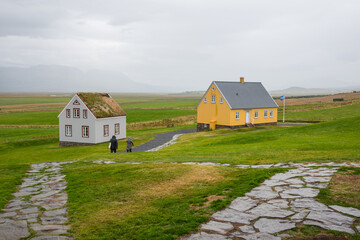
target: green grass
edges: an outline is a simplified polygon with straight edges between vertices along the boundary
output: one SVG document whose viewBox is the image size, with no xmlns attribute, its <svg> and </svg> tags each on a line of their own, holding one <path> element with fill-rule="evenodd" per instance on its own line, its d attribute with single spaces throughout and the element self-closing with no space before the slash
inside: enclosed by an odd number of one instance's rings
<svg viewBox="0 0 360 240">
<path fill-rule="evenodd" d="M 0 105 L 8 105 L 27 104 L 31 104 L 50 103 L 67 103 L 72 98 L 66 97 L 30 97 L 18 98 L 13 97 L 9 98 L 0 98 Z"/>
<path fill-rule="evenodd" d="M 260 170 L 243 170 L 231 168 L 222 168 L 218 167 L 163 164 L 130 165 L 126 164 L 100 165 L 79 162 L 67 166 L 65 171 L 68 184 L 70 222 L 74 236 L 78 239 L 176 239 L 180 236 L 197 229 L 199 225 L 209 219 L 209 215 L 227 205 L 237 196 L 241 196 L 273 174 L 284 171 L 284 169 Z M 194 205 L 202 205 L 210 195 L 223 195 L 224 199 L 208 206 L 197 209 L 190 208 Z"/>
<path fill-rule="evenodd" d="M 60 111 L 42 111 L 38 112 L 28 112 L 6 113 L 0 114 L 0 125 L 58 125 L 58 120 L 57 116 L 59 115 Z M 196 114 L 196 110 L 182 109 L 124 109 L 127 114 L 127 123 L 140 122 L 146 121 L 159 120 L 167 118 L 175 118 L 177 117 Z"/>
<path fill-rule="evenodd" d="M 194 100 L 190 99 L 188 100 L 180 100 L 182 101 L 177 100 L 159 101 L 152 102 L 134 103 L 126 103 L 122 104 L 122 107 L 127 108 L 189 108 L 191 107 L 196 108 L 199 101 L 200 100 Z"/>
<path fill-rule="evenodd" d="M 289 120 L 294 121 L 329 121 L 346 118 L 351 117 L 360 116 L 360 104 L 355 104 L 351 105 L 346 106 L 333 108 L 316 110 L 307 111 L 291 112 L 286 112 L 285 115 L 286 118 L 285 121 Z M 279 110 L 278 115 L 278 119 L 281 120 L 283 116 L 282 111 Z"/>
<path fill-rule="evenodd" d="M 23 140 L 27 140 L 31 139 L 40 138 L 57 137 L 59 133 L 59 129 L 57 128 L 0 128 L 0 143 L 4 141 Z"/>
</svg>

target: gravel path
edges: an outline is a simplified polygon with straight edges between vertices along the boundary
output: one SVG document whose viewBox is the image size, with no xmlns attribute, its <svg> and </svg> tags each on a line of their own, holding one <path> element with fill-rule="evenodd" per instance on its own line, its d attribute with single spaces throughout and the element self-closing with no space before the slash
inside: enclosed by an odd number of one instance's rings
<svg viewBox="0 0 360 240">
<path fill-rule="evenodd" d="M 209 222 L 201 225 L 200 231 L 189 236 L 181 238 L 183 240 L 211 240 L 240 239 L 253 240 L 257 239 L 262 240 L 279 240 L 285 237 L 292 237 L 291 235 L 285 234 L 280 233 L 294 228 L 298 225 L 311 225 L 320 227 L 325 229 L 338 231 L 351 234 L 360 233 L 360 210 L 355 208 L 332 205 L 328 206 L 319 202 L 315 199 L 321 188 L 326 188 L 330 181 L 333 174 L 337 171 L 338 167 L 332 168 L 325 167 L 326 165 L 331 166 L 353 166 L 360 167 L 358 163 L 346 164 L 332 164 L 297 164 L 298 168 L 274 175 L 271 179 L 267 180 L 258 187 L 253 189 L 243 197 L 238 197 L 231 203 L 229 207 L 212 215 Z"/>
<path fill-rule="evenodd" d="M 181 130 L 170 132 L 160 134 L 156 136 L 157 137 L 139 146 L 136 147 L 131 151 L 136 152 L 145 152 L 151 150 L 152 150 L 161 146 L 172 140 L 175 135 L 179 135 L 188 133 L 192 133 L 196 132 L 196 129 L 185 129 Z"/>
<path fill-rule="evenodd" d="M 23 184 L 18 187 L 18 192 L 14 193 L 15 198 L 10 201 L 3 210 L 5 212 L 0 214 L 0 240 L 14 240 L 31 236 L 30 240 L 63 240 L 72 239 L 65 236 L 59 236 L 65 234 L 70 227 L 65 224 L 68 222 L 67 215 L 67 210 L 66 206 L 68 197 L 65 191 L 66 186 L 65 175 L 61 174 L 61 166 L 71 162 L 52 162 L 50 163 L 31 164 L 31 169 L 23 180 Z"/>
</svg>

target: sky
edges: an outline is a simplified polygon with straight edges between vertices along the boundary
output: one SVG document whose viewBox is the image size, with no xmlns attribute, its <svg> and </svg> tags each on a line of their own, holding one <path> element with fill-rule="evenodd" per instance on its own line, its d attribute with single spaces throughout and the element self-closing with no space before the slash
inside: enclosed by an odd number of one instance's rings
<svg viewBox="0 0 360 240">
<path fill-rule="evenodd" d="M 0 67 L 28 68 L 41 65 L 67 66 L 85 72 L 94 70 L 116 72 L 135 82 L 167 88 L 177 91 L 206 90 L 212 81 L 219 80 L 238 81 L 240 76 L 245 77 L 245 81 L 261 81 L 268 90 L 282 89 L 294 86 L 312 88 L 337 88 L 360 85 L 360 0 L 220 0 L 51 0 L 0 0 Z M 101 81 L 91 79 L 93 85 L 101 88 Z M 36 78 L 28 81 L 36 83 Z M 11 85 L 11 81 L 7 80 L 6 84 Z M 0 86 L 5 86 L 4 80 Z"/>
</svg>

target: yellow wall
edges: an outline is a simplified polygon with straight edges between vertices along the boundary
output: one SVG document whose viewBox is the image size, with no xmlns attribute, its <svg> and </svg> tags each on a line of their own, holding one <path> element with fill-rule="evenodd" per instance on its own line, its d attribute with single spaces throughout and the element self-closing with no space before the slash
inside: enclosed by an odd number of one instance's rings
<svg viewBox="0 0 360 240">
<path fill-rule="evenodd" d="M 204 96 L 199 105 L 197 111 L 197 122 L 199 123 L 203 123 L 210 124 L 210 122 L 215 121 L 217 125 L 229 125 L 230 123 L 230 112 L 231 112 L 230 108 L 226 102 L 224 98 L 223 97 L 223 102 L 221 105 L 220 100 L 222 96 L 216 87 L 214 83 L 212 83 L 209 89 Z M 215 95 L 216 96 L 215 103 L 211 103 L 211 95 Z M 206 97 L 207 99 L 207 103 L 204 103 L 204 98 Z M 211 89 L 214 88 L 214 90 Z"/>
<path fill-rule="evenodd" d="M 211 123 L 218 125 L 234 126 L 239 125 L 245 125 L 246 113 L 246 109 L 231 110 L 224 98 L 222 105 L 220 102 L 220 98 L 223 97 L 216 87 L 214 83 L 212 83 L 209 89 L 205 94 L 201 101 L 197 109 L 197 122 L 200 123 L 210 124 Z M 277 108 L 267 108 L 265 109 L 251 109 L 250 112 L 251 123 L 255 124 L 259 124 L 277 122 Z M 240 120 L 236 120 L 235 117 L 236 111 L 240 111 Z M 211 103 L 211 95 L 216 95 L 215 103 Z M 264 110 L 268 110 L 268 117 L 264 119 Z M 254 118 L 255 112 L 256 110 L 260 113 L 257 119 Z M 273 116 L 274 117 L 270 118 L 270 110 L 273 110 Z M 207 103 L 204 103 L 205 96 L 207 99 Z M 214 90 L 211 89 L 214 88 Z"/>
</svg>

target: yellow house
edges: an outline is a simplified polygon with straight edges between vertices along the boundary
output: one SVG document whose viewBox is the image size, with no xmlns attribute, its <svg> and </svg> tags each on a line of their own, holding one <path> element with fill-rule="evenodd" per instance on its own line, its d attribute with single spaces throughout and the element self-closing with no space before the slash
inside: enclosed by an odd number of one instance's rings
<svg viewBox="0 0 360 240">
<path fill-rule="evenodd" d="M 277 112 L 278 106 L 260 82 L 245 82 L 243 77 L 241 77 L 239 82 L 217 81 L 213 81 L 208 89 L 205 93 L 197 107 L 197 127 L 198 131 L 209 129 L 215 130 L 217 128 L 236 128 L 259 125 L 277 125 Z"/>
</svg>

